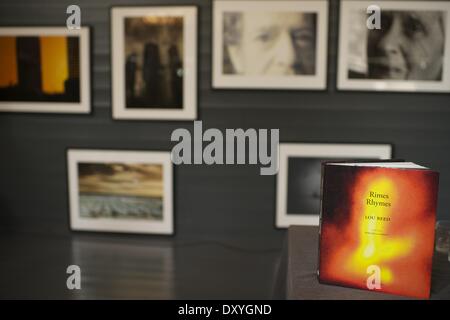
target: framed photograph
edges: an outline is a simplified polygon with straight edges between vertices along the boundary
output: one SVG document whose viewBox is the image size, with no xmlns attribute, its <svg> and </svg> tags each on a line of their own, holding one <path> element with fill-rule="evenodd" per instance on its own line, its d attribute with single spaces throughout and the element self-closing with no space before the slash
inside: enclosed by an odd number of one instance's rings
<svg viewBox="0 0 450 320">
<path fill-rule="evenodd" d="M 388 144 L 340 144 L 282 143 L 280 146 L 280 165 L 277 180 L 277 191 L 276 224 L 277 228 L 286 228 L 292 225 L 319 225 L 321 181 L 321 164 L 323 161 L 344 160 L 380 160 L 391 159 L 392 155 L 392 146 Z"/>
<path fill-rule="evenodd" d="M 90 82 L 89 27 L 83 27 L 78 30 L 70 30 L 65 27 L 0 27 L 0 63 L 2 70 L 0 74 L 0 112 L 67 113 L 91 113 Z"/>
<path fill-rule="evenodd" d="M 213 88 L 253 89 L 291 89 L 324 90 L 327 86 L 327 65 L 328 1 L 213 1 Z"/>
<path fill-rule="evenodd" d="M 113 118 L 141 120 L 149 119 L 162 120 L 195 120 L 197 116 L 197 6 L 162 6 L 160 7 L 113 7 L 111 13 L 112 73 L 112 88 Z"/>
<path fill-rule="evenodd" d="M 68 174 L 70 209 L 70 224 L 72 230 L 159 234 L 173 234 L 173 194 L 172 163 L 170 159 L 170 152 L 136 151 L 114 151 L 69 149 L 68 154 Z"/>
<path fill-rule="evenodd" d="M 367 13 L 368 7 L 375 4 L 371 1 L 342 1 L 341 6 L 338 69 L 338 76 L 337 87 L 341 90 L 420 92 L 450 92 L 450 2 L 444 1 L 376 1 L 381 10 L 379 29 L 375 24 L 368 29 L 368 21 L 374 12 Z"/>
</svg>

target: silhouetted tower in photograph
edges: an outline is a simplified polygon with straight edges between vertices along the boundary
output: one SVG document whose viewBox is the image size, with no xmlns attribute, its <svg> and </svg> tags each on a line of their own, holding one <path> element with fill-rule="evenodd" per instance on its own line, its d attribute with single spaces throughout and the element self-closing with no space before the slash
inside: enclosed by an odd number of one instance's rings
<svg viewBox="0 0 450 320">
<path fill-rule="evenodd" d="M 22 92 L 39 95 L 42 94 L 41 58 L 39 37 L 17 37 L 16 46 L 17 46 L 18 72 L 18 84 Z"/>
<path fill-rule="evenodd" d="M 76 37 L 68 37 L 67 39 L 68 51 L 68 59 L 69 75 L 69 79 L 72 78 L 79 78 L 80 76 L 80 71 L 79 73 L 80 68 L 79 49 L 79 39 Z"/>
<path fill-rule="evenodd" d="M 72 101 L 79 101 L 80 83 L 80 66 L 79 43 L 79 38 L 75 37 L 67 37 L 68 61 L 68 78 L 65 82 L 65 93 L 68 98 Z"/>
</svg>

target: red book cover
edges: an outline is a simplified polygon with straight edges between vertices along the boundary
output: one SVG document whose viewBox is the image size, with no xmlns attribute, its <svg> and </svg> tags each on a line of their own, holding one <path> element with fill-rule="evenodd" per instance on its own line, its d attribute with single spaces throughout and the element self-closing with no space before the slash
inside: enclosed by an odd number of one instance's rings
<svg viewBox="0 0 450 320">
<path fill-rule="evenodd" d="M 388 165 L 372 166 L 365 164 L 350 164 L 324 163 L 322 170 L 322 200 L 321 211 L 318 278 L 319 282 L 419 298 L 429 298 L 431 281 L 432 259 L 434 248 L 434 239 L 439 173 L 423 168 L 401 168 L 399 163 Z"/>
</svg>

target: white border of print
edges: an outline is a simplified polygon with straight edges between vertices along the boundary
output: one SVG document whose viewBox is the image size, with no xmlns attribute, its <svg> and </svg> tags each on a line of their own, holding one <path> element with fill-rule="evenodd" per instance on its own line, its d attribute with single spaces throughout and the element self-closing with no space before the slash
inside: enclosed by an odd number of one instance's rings
<svg viewBox="0 0 450 320">
<path fill-rule="evenodd" d="M 450 92 L 450 3 L 441 1 L 342 1 L 341 3 L 340 23 L 338 71 L 337 88 L 340 90 L 357 90 L 380 91 L 427 92 Z M 358 79 L 348 79 L 348 46 L 349 36 L 348 32 L 350 23 L 354 23 L 349 16 L 354 9 L 358 9 L 366 11 L 369 5 L 379 5 L 382 10 L 440 10 L 446 12 L 446 34 L 444 56 L 444 63 L 442 75 L 443 78 L 441 82 L 433 81 L 384 80 Z"/>
<path fill-rule="evenodd" d="M 82 27 L 79 29 L 70 30 L 65 27 L 0 27 L 0 36 L 77 36 L 81 39 L 79 40 L 80 60 L 80 102 L 28 102 L 0 101 L 0 112 L 14 112 L 71 113 L 90 113 L 91 108 L 90 85 L 90 44 L 89 37 L 90 35 L 88 27 Z"/>
<path fill-rule="evenodd" d="M 290 89 L 323 90 L 327 88 L 327 71 L 328 17 L 328 1 L 324 0 L 307 1 L 223 1 L 215 0 L 213 3 L 213 88 L 220 88 L 251 89 Z M 223 13 L 230 10 L 237 11 L 253 11 L 258 10 L 271 11 L 278 10 L 308 12 L 318 13 L 317 32 L 316 69 L 316 75 L 272 76 L 261 76 L 227 75 L 223 75 Z"/>
<path fill-rule="evenodd" d="M 68 178 L 70 209 L 70 224 L 72 230 L 100 231 L 113 232 L 137 233 L 158 234 L 173 234 L 173 181 L 172 177 L 173 173 L 172 163 L 170 159 L 170 152 L 138 151 L 89 150 L 73 149 L 69 149 L 67 153 L 68 169 Z M 78 162 L 101 163 L 127 163 L 160 164 L 163 166 L 163 217 L 162 221 L 152 221 L 148 222 L 140 220 L 139 221 L 122 219 L 118 220 L 109 218 L 93 219 L 80 218 L 79 209 Z"/>
<path fill-rule="evenodd" d="M 280 146 L 280 167 L 277 178 L 277 194 L 276 217 L 276 226 L 279 228 L 286 228 L 292 225 L 306 225 L 319 226 L 319 211 L 315 214 L 307 212 L 300 214 L 287 212 L 288 178 L 288 161 L 290 157 L 315 158 L 319 158 L 323 157 L 324 160 L 336 158 L 349 159 L 367 158 L 382 159 L 380 160 L 390 159 L 392 155 L 392 146 L 388 144 L 336 144 L 292 143 L 282 143 Z"/>
<path fill-rule="evenodd" d="M 113 7 L 111 10 L 111 39 L 112 61 L 112 86 L 113 118 L 118 119 L 143 120 L 147 119 L 170 120 L 194 120 L 197 116 L 197 7 L 193 6 L 181 6 L 177 7 L 171 6 L 156 7 Z M 184 70 L 183 85 L 183 109 L 154 108 L 143 109 L 133 108 L 126 108 L 124 62 L 125 62 L 124 51 L 124 19 L 128 17 L 163 16 L 167 15 L 183 17 L 184 24 L 183 35 L 183 44 L 184 48 L 183 57 Z"/>
</svg>

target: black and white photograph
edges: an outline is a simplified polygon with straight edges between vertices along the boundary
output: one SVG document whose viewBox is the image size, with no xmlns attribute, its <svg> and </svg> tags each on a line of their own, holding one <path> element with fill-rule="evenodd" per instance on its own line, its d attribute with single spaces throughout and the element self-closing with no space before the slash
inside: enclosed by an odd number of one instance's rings
<svg viewBox="0 0 450 320">
<path fill-rule="evenodd" d="M 327 15 L 328 6 L 327 1 L 214 1 L 213 16 L 214 21 L 213 56 L 213 87 L 218 88 L 243 88 L 312 89 L 325 89 L 326 85 Z"/>
<path fill-rule="evenodd" d="M 286 228 L 292 225 L 319 225 L 320 201 L 321 193 L 321 165 L 323 161 L 362 160 L 383 160 L 392 158 L 392 147 L 388 144 L 325 144 L 303 143 L 282 143 L 280 146 L 280 167 L 277 179 L 277 202 L 276 225 L 279 228 Z"/>
<path fill-rule="evenodd" d="M 127 8 L 117 7 L 112 9 L 113 82 L 113 116 L 117 119 L 196 119 L 196 110 L 196 7 L 157 7 Z"/>
<path fill-rule="evenodd" d="M 78 30 L 69 30 L 63 27 L 0 27 L 0 64 L 2 68 L 0 75 L 0 111 L 13 112 L 90 113 L 89 29 L 85 27 Z"/>
<path fill-rule="evenodd" d="M 68 151 L 69 179 L 71 218 L 71 225 L 74 230 L 86 230 L 146 233 L 172 233 L 172 192 L 171 165 L 169 153 L 112 151 L 78 150 L 73 149 Z"/>
<path fill-rule="evenodd" d="M 320 198 L 321 163 L 325 159 L 321 158 L 302 158 L 290 157 L 288 160 L 288 169 L 289 173 L 288 180 L 287 209 L 287 214 L 299 212 L 319 212 Z"/>
<path fill-rule="evenodd" d="M 449 65 L 450 57 L 449 47 L 450 27 L 449 22 L 450 2 L 380 1 L 381 9 L 379 27 L 367 28 L 367 21 L 372 14 L 367 12 L 367 8 L 371 3 L 364 1 L 343 1 L 341 13 L 338 88 L 354 90 L 405 91 L 450 91 Z"/>
</svg>

